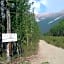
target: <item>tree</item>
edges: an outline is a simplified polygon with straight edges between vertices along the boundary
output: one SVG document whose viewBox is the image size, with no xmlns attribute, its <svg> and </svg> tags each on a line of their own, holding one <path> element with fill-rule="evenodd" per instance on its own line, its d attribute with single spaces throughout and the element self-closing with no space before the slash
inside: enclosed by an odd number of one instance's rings
<svg viewBox="0 0 64 64">
<path fill-rule="evenodd" d="M 16 32 L 18 35 L 18 43 L 20 43 L 21 47 L 20 45 L 20 50 L 22 48 L 25 52 L 27 50 L 29 46 L 33 45 L 33 46 L 37 44 L 36 42 L 38 42 L 39 38 L 38 39 L 39 35 L 39 31 L 36 20 L 35 21 L 35 17 L 34 13 L 31 13 L 29 12 L 30 6 L 29 2 L 28 4 L 29 0 L 17 0 L 16 3 L 16 7 L 17 5 L 16 10 L 16 14 L 14 15 L 11 14 L 11 16 L 12 20 L 11 18 L 12 24 L 12 32 Z M 32 48 L 31 46 L 30 50 Z M 16 16 L 15 17 L 15 15 L 16 15 Z M 30 43 L 31 43 L 31 44 L 30 45 Z"/>
<path fill-rule="evenodd" d="M 63 20 L 59 20 L 61 21 L 51 29 L 49 33 L 51 33 L 51 35 L 56 36 L 64 36 L 64 19 L 61 19 Z"/>
</svg>

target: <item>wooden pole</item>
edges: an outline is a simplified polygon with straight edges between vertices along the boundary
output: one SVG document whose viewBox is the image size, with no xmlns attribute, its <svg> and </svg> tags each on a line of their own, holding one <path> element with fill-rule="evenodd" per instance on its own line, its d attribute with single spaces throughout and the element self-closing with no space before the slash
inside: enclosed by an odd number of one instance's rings
<svg viewBox="0 0 64 64">
<path fill-rule="evenodd" d="M 11 21 L 10 16 L 10 12 L 7 8 L 6 14 L 7 18 L 7 33 L 11 33 Z M 12 46 L 11 42 L 8 42 L 7 45 L 7 61 L 8 63 L 11 59 L 10 55 L 12 52 L 12 48 L 11 50 Z"/>
<path fill-rule="evenodd" d="M 11 33 L 11 21 L 10 16 L 10 12 L 7 8 L 6 14 L 7 12 L 7 33 Z"/>
</svg>

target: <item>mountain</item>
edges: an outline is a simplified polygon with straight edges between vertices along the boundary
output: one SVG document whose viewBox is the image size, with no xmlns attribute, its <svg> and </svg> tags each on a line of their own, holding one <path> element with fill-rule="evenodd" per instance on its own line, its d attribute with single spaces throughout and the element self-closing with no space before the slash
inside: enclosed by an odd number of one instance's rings
<svg viewBox="0 0 64 64">
<path fill-rule="evenodd" d="M 36 17 L 38 20 L 38 24 L 42 33 L 47 33 L 52 27 L 58 23 L 59 23 L 59 20 L 64 19 L 64 12 L 59 12 L 57 13 L 53 13 L 41 14 L 36 15 Z"/>
</svg>

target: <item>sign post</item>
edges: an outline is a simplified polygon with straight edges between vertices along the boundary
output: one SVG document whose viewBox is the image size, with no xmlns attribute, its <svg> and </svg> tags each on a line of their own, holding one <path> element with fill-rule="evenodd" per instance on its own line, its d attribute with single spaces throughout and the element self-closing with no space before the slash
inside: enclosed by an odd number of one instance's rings
<svg viewBox="0 0 64 64">
<path fill-rule="evenodd" d="M 5 42 L 9 42 L 7 44 L 7 61 L 9 62 L 11 60 L 12 50 L 12 43 L 11 42 L 17 41 L 17 34 L 15 33 L 11 33 L 11 19 L 10 15 L 10 11 L 7 7 L 6 12 L 7 24 L 7 34 L 3 34 L 4 37 L 5 35 L 7 39 L 6 40 L 3 36 L 4 39 L 1 41 Z M 6 1 L 8 5 L 8 0 L 6 0 Z"/>
<path fill-rule="evenodd" d="M 6 13 L 7 17 L 7 33 L 11 33 L 11 26 L 10 17 L 10 13 L 8 9 L 7 9 Z M 8 42 L 7 45 L 7 61 L 8 63 L 11 59 L 10 54 L 13 52 L 9 52 L 13 49 L 11 49 L 12 47 L 10 46 L 12 46 L 11 42 Z"/>
<path fill-rule="evenodd" d="M 5 20 L 6 20 L 7 24 L 7 27 L 6 32 L 8 33 L 2 33 L 2 42 L 7 42 L 7 51 L 6 49 L 7 53 L 7 62 L 9 62 L 11 58 L 12 50 L 12 43 L 11 42 L 17 41 L 17 34 L 15 33 L 11 33 L 11 22 L 10 11 L 10 7 L 7 5 L 9 4 L 8 0 L 0 0 L 0 4 L 1 8 L 0 6 L 1 10 L 1 14 L 0 14 L 2 17 L 2 21 Z"/>
<path fill-rule="evenodd" d="M 12 49 L 12 46 L 10 42 L 18 41 L 17 40 L 17 34 L 15 33 L 2 33 L 2 42 L 5 43 L 3 42 L 8 42 L 7 45 L 7 62 L 9 62 L 11 58 L 10 56 L 10 52 L 12 54 L 11 50 L 12 51 L 11 47 Z"/>
</svg>

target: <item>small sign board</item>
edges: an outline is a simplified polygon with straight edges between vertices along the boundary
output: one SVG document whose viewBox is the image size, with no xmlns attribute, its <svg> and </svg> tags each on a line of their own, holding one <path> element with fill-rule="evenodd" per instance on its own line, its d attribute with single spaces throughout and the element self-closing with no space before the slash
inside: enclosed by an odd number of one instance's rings
<svg viewBox="0 0 64 64">
<path fill-rule="evenodd" d="M 13 42 L 17 41 L 17 33 L 2 33 L 2 42 Z"/>
</svg>

